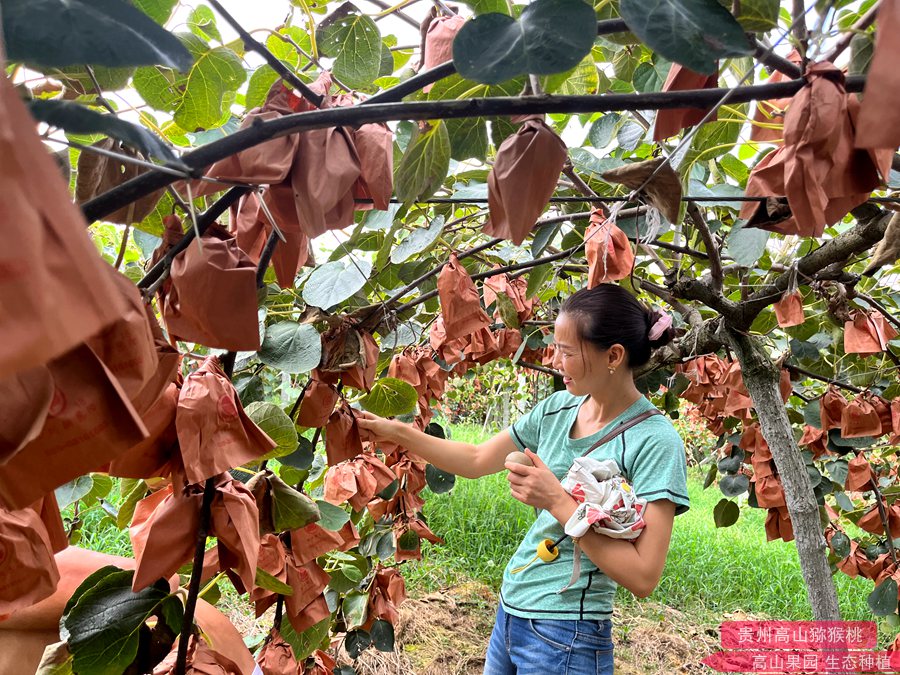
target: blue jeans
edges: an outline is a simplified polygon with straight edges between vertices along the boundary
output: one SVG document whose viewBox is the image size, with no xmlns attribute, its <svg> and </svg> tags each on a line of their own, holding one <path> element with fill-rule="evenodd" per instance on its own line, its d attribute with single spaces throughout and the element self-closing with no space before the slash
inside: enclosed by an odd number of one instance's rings
<svg viewBox="0 0 900 675">
<path fill-rule="evenodd" d="M 611 620 L 571 620 L 525 619 L 507 614 L 500 605 L 487 651 L 484 675 L 613 675 L 614 664 Z"/>
</svg>

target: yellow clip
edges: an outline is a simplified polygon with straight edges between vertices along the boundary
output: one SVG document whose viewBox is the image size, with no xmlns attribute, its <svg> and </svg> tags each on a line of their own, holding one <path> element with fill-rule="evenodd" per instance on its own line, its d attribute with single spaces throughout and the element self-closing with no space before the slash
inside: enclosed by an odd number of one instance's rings
<svg viewBox="0 0 900 675">
<path fill-rule="evenodd" d="M 627 492 L 631 491 L 631 487 L 626 483 L 623 481 L 621 484 L 622 489 Z"/>
<path fill-rule="evenodd" d="M 539 558 L 545 562 L 551 562 L 557 558 L 559 554 L 558 548 L 553 545 L 553 541 L 549 539 L 544 539 L 537 547 L 537 551 L 535 556 L 525 564 L 515 568 L 510 571 L 511 574 L 519 573 L 528 567 Z"/>
<path fill-rule="evenodd" d="M 559 554 L 558 548 L 554 546 L 552 540 L 548 539 L 544 539 L 537 547 L 537 554 L 543 562 L 551 562 L 557 558 Z"/>
</svg>

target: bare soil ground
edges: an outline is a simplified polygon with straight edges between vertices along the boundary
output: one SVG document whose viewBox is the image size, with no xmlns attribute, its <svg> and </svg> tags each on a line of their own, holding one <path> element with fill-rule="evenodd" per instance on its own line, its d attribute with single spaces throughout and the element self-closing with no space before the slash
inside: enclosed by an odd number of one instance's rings
<svg viewBox="0 0 900 675">
<path fill-rule="evenodd" d="M 443 591 L 408 600 L 401 608 L 401 620 L 396 629 L 396 648 L 394 653 L 381 653 L 369 648 L 354 664 L 359 675 L 481 675 L 484 663 L 484 654 L 496 610 L 496 594 L 487 587 L 476 583 L 467 583 Z M 654 603 L 642 602 L 633 609 L 616 611 L 614 615 L 614 631 L 616 675 L 648 675 L 710 672 L 701 662 L 702 658 L 718 649 L 719 640 L 717 627 L 697 624 L 682 612 Z"/>
</svg>

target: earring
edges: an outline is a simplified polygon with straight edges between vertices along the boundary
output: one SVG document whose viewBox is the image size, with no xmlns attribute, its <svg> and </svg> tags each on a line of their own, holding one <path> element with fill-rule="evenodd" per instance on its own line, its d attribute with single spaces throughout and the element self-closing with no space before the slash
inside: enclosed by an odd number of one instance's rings
<svg viewBox="0 0 900 675">
<path fill-rule="evenodd" d="M 608 370 L 609 374 L 611 375 L 615 373 L 615 368 L 611 367 Z"/>
</svg>

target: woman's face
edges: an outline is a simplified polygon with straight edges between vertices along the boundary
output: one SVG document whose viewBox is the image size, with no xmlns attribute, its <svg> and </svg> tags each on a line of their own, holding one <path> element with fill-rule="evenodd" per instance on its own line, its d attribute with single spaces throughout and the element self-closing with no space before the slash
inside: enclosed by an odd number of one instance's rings
<svg viewBox="0 0 900 675">
<path fill-rule="evenodd" d="M 576 321 L 566 313 L 561 313 L 555 323 L 554 337 L 555 349 L 553 366 L 562 373 L 564 383 L 568 392 L 574 395 L 581 396 L 595 391 L 604 379 L 609 379 L 608 367 L 604 359 L 605 351 L 601 351 L 592 345 L 581 340 Z"/>
</svg>

